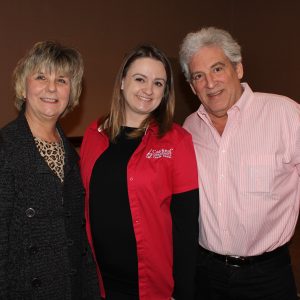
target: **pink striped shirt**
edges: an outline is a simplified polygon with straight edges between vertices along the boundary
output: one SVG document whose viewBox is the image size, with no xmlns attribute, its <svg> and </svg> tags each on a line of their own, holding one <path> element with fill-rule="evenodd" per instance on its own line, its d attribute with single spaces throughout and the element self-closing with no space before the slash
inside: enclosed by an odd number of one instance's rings
<svg viewBox="0 0 300 300">
<path fill-rule="evenodd" d="M 249 86 L 243 83 L 244 92 L 237 102 L 228 112 L 228 119 L 222 137 L 218 134 L 202 104 L 198 111 L 189 116 L 183 126 L 192 134 L 197 158 L 199 178 L 200 200 L 200 230 L 199 243 L 205 248 L 220 254 L 224 254 L 245 256 L 258 255 L 264 252 L 273 250 L 289 241 L 293 235 L 299 211 L 300 195 L 300 105 L 286 97 L 272 94 L 260 93 L 253 93 Z"/>
</svg>

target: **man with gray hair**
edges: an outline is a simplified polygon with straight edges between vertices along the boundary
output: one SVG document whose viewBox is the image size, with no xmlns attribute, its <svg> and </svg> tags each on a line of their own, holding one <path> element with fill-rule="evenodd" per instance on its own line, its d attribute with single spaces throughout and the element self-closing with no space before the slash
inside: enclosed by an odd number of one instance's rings
<svg viewBox="0 0 300 300">
<path fill-rule="evenodd" d="M 183 71 L 192 90 L 201 102 L 200 108 L 186 119 L 184 126 L 192 135 L 197 157 L 200 195 L 200 214 L 199 259 L 197 271 L 198 290 L 197 299 L 243 300 L 247 299 L 292 300 L 297 299 L 295 283 L 291 267 L 289 253 L 287 244 L 292 237 L 298 217 L 300 200 L 300 105 L 290 99 L 280 95 L 253 92 L 247 83 L 239 83 L 243 76 L 241 48 L 228 32 L 212 27 L 208 27 L 187 35 L 182 44 L 180 52 L 180 60 Z"/>
</svg>

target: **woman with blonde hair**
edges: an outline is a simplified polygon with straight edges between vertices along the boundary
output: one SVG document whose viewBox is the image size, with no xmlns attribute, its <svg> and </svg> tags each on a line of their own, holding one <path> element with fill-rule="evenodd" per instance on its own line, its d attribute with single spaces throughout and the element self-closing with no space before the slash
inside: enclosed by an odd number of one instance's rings
<svg viewBox="0 0 300 300">
<path fill-rule="evenodd" d="M 31 50 L 21 59 L 15 69 L 14 80 L 16 99 L 15 103 L 20 112 L 18 117 L 0 130 L 0 298 L 19 300 L 83 300 L 100 299 L 100 295 L 95 264 L 88 243 L 85 229 L 84 208 L 84 191 L 80 176 L 77 154 L 65 136 L 58 122 L 60 118 L 75 107 L 79 100 L 83 71 L 83 64 L 80 52 L 51 41 L 43 41 L 35 44 Z"/>
</svg>

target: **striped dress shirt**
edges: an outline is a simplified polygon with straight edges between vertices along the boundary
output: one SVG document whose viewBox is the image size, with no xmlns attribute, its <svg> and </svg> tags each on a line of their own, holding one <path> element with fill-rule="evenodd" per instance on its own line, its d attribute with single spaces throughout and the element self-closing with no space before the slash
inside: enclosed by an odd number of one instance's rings
<svg viewBox="0 0 300 300">
<path fill-rule="evenodd" d="M 200 230 L 199 243 L 206 249 L 221 254 L 247 256 L 257 255 L 273 250 L 289 241 L 293 235 L 299 211 L 300 195 L 300 106 L 294 101 L 286 97 L 273 94 L 259 93 L 254 93 L 247 84 L 242 83 L 244 90 L 242 96 L 228 112 L 228 119 L 222 137 L 213 126 L 209 116 L 202 105 L 198 110 L 186 119 L 184 126 L 192 135 L 197 158 L 200 195 Z"/>
</svg>

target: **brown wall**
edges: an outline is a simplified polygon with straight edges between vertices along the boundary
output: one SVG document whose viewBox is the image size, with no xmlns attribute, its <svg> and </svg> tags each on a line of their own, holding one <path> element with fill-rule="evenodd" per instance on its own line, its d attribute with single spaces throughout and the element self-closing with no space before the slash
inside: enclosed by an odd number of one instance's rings
<svg viewBox="0 0 300 300">
<path fill-rule="evenodd" d="M 82 135 L 86 126 L 94 119 L 107 112 L 115 74 L 125 52 L 140 42 L 153 42 L 167 53 L 174 65 L 177 99 L 176 121 L 180 122 L 200 104 L 190 91 L 181 74 L 177 60 L 179 44 L 187 32 L 195 30 L 203 26 L 213 25 L 227 29 L 236 37 L 243 47 L 245 78 L 255 90 L 284 94 L 300 101 L 299 77 L 300 71 L 299 55 L 300 51 L 300 0 L 277 0 L 269 1 L 253 0 L 249 1 L 239 0 L 216 0 L 212 1 L 190 0 L 183 1 L 175 0 L 159 0 L 145 1 L 129 0 L 125 1 L 81 0 L 63 1 L 11 0 L 0 2 L 0 32 L 1 42 L 0 55 L 1 59 L 0 78 L 1 103 L 0 110 L 0 128 L 17 115 L 13 105 L 13 91 L 11 85 L 11 74 L 17 61 L 36 41 L 54 39 L 78 49 L 82 53 L 85 63 L 84 91 L 79 108 L 63 119 L 62 123 L 69 136 Z"/>
</svg>

